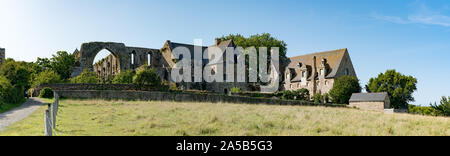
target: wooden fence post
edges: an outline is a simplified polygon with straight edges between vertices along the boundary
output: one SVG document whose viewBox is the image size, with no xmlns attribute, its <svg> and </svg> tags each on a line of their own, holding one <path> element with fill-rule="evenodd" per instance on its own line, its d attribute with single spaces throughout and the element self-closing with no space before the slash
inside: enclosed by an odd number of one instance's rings
<svg viewBox="0 0 450 156">
<path fill-rule="evenodd" d="M 51 108 L 52 112 L 51 116 L 52 114 L 52 129 L 55 129 L 56 127 L 56 110 L 57 112 L 56 107 L 56 103 L 55 101 L 52 105 L 52 110 Z"/>
<path fill-rule="evenodd" d="M 44 123 L 45 131 L 44 136 L 52 136 L 52 131 L 50 118 L 50 114 L 49 110 L 46 110 L 44 116 Z"/>
</svg>

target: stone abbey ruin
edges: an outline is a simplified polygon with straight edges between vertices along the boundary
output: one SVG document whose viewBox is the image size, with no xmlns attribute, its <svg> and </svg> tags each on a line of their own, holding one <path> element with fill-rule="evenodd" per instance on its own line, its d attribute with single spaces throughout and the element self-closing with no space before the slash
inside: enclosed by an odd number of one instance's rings
<svg viewBox="0 0 450 156">
<path fill-rule="evenodd" d="M 120 72 L 128 70 L 135 70 L 142 66 L 148 66 L 156 70 L 161 79 L 170 83 L 172 82 L 170 73 L 178 60 L 172 58 L 172 50 L 178 47 L 184 47 L 189 49 L 193 60 L 195 46 L 190 44 L 177 43 L 167 40 L 161 49 L 144 48 L 136 47 L 129 47 L 122 43 L 104 42 L 97 42 L 83 43 L 80 49 L 74 52 L 77 60 L 71 76 L 75 77 L 81 74 L 83 70 L 88 69 L 94 72 L 102 79 L 109 79 Z M 309 90 L 311 95 L 328 93 L 333 86 L 335 80 L 340 77 L 346 75 L 357 76 L 347 49 L 337 50 L 322 52 L 287 58 L 280 59 L 280 73 L 277 74 L 281 77 L 279 90 L 295 90 L 305 88 Z M 237 87 L 244 91 L 259 91 L 252 83 L 244 82 L 220 82 L 208 83 L 204 82 L 182 83 L 177 83 L 177 86 L 182 86 L 183 90 L 201 90 L 218 93 L 228 93 L 233 87 Z M 214 45 L 201 47 L 203 51 L 209 47 L 217 47 L 224 51 L 228 47 L 237 47 L 232 40 L 224 41 L 217 41 Z M 94 62 L 95 57 L 100 51 L 106 49 L 112 54 L 98 62 Z M 207 65 L 209 60 L 204 59 L 202 65 L 203 68 Z"/>
</svg>

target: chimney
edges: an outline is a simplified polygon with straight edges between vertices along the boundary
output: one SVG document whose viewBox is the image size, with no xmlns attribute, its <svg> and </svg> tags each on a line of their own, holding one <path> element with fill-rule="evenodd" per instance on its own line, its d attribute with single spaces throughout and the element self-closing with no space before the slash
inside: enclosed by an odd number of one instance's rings
<svg viewBox="0 0 450 156">
<path fill-rule="evenodd" d="M 221 39 L 217 38 L 215 40 L 215 44 L 217 47 L 220 43 L 220 40 Z"/>
<path fill-rule="evenodd" d="M 311 79 L 313 87 L 311 88 L 313 89 L 312 91 L 313 95 L 312 93 L 313 97 L 316 93 L 317 91 L 317 88 L 316 79 L 315 79 L 317 75 L 317 69 L 316 56 L 314 56 L 313 59 L 313 64 L 312 75 Z"/>
</svg>

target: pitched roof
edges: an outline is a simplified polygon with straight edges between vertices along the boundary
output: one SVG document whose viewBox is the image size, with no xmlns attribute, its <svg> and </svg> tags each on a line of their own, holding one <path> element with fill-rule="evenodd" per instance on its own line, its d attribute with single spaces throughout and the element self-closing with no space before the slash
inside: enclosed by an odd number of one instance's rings
<svg viewBox="0 0 450 156">
<path fill-rule="evenodd" d="M 182 43 L 170 42 L 169 46 L 172 50 L 178 47 L 183 47 L 187 48 L 190 52 L 191 54 L 191 58 L 194 59 L 194 55 L 195 57 L 194 52 L 195 52 L 194 49 L 195 45 L 187 44 Z M 203 55 L 203 51 L 207 48 L 209 47 L 202 46 L 202 50 L 201 52 Z"/>
<path fill-rule="evenodd" d="M 329 64 L 330 70 L 326 76 L 327 78 L 331 78 L 335 77 L 335 76 L 343 58 L 348 49 L 344 48 L 344 49 L 340 49 L 336 50 L 321 52 L 313 53 L 289 58 L 290 62 L 287 66 L 287 68 L 295 68 L 293 69 L 299 68 L 299 63 L 303 63 L 301 64 L 306 65 L 312 66 L 314 62 L 313 61 L 314 56 L 316 56 L 316 62 L 317 68 L 321 63 L 323 57 L 327 60 L 327 64 Z M 314 74 L 310 74 L 311 77 Z"/>
<path fill-rule="evenodd" d="M 384 102 L 387 96 L 389 95 L 385 92 L 383 93 L 355 93 L 351 96 L 350 101 L 351 102 Z"/>
</svg>

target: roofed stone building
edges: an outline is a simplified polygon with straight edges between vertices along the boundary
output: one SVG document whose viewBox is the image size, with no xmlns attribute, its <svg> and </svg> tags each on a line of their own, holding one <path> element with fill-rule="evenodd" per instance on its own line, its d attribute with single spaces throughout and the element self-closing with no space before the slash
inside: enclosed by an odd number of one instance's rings
<svg viewBox="0 0 450 156">
<path fill-rule="evenodd" d="M 223 51 L 228 47 L 236 48 L 235 44 L 232 40 L 222 41 L 216 40 L 216 44 L 209 46 L 195 46 L 190 44 L 178 43 L 168 40 L 161 49 L 127 47 L 123 43 L 101 42 L 92 42 L 82 44 L 80 51 L 76 50 L 74 53 L 77 59 L 74 70 L 71 77 L 78 76 L 84 68 L 89 68 L 97 74 L 102 80 L 112 79 L 114 75 L 126 70 L 134 70 L 141 66 L 146 65 L 156 69 L 161 79 L 170 83 L 177 82 L 171 79 L 171 72 L 177 62 L 181 60 L 185 56 L 173 59 L 173 50 L 179 47 L 187 48 L 190 52 L 192 65 L 191 68 L 192 82 L 185 82 L 177 83 L 177 85 L 186 90 L 203 90 L 220 93 L 228 93 L 233 87 L 237 87 L 244 91 L 259 91 L 255 84 L 248 83 L 248 72 L 245 73 L 247 78 L 244 82 L 237 82 L 237 61 L 239 56 L 234 55 L 234 81 L 230 82 L 219 82 L 207 83 L 203 78 L 203 71 L 202 74 L 202 80 L 198 82 L 194 82 L 194 59 L 197 47 L 202 56 L 211 56 L 208 52 L 208 48 L 215 47 Z M 337 50 L 314 53 L 295 57 L 280 59 L 280 73 L 272 73 L 271 77 L 277 76 L 281 77 L 280 90 L 297 90 L 303 88 L 309 89 L 311 95 L 328 93 L 333 87 L 335 80 L 345 75 L 357 76 L 347 49 L 339 49 Z M 223 64 L 223 80 L 227 80 L 226 68 L 227 66 L 225 52 L 221 57 L 218 62 L 211 63 L 209 59 L 202 58 L 201 68 L 205 70 L 205 67 L 211 67 L 213 74 L 217 72 L 219 65 Z M 94 64 L 93 61 L 95 56 L 103 48 L 113 53 L 101 61 Z M 248 64 L 244 67 L 248 70 Z"/>
<path fill-rule="evenodd" d="M 234 72 L 235 78 L 233 82 L 220 82 L 206 83 L 202 76 L 202 82 L 192 82 L 194 83 L 184 82 L 178 84 L 182 85 L 184 89 L 202 90 L 206 90 L 214 92 L 227 93 L 234 87 L 238 87 L 243 91 L 248 91 L 248 84 L 244 82 L 237 82 L 237 61 L 235 61 L 234 68 Z M 195 49 L 195 45 L 179 43 L 168 41 L 166 42 L 161 50 L 162 55 L 166 63 L 163 65 L 168 68 L 167 72 L 174 67 L 177 61 L 180 61 L 185 56 L 182 56 L 178 59 L 172 59 L 173 52 L 172 51 L 176 48 L 181 47 L 185 47 L 190 51 L 191 63 L 191 71 L 192 81 L 194 81 L 194 65 Z M 203 56 L 206 55 L 210 55 L 207 50 L 209 48 L 216 47 L 225 52 L 227 47 L 231 47 L 235 48 L 236 46 L 232 40 L 222 41 L 216 40 L 215 44 L 210 46 L 198 46 L 201 53 L 198 55 L 202 57 L 202 62 L 201 66 L 203 70 L 208 65 L 213 71 L 215 74 L 219 65 L 223 63 L 223 76 L 225 81 L 227 76 L 226 73 L 226 58 L 225 53 L 221 56 L 220 61 L 215 63 L 211 63 L 209 59 L 204 59 Z M 170 76 L 165 78 L 171 82 L 176 82 L 173 80 L 171 80 Z"/>
<path fill-rule="evenodd" d="M 6 61 L 5 58 L 5 49 L 4 48 L 0 48 L 0 65 L 1 65 Z"/>
<path fill-rule="evenodd" d="M 389 109 L 391 106 L 390 99 L 388 93 L 384 92 L 385 93 L 354 93 L 351 97 L 349 101 L 350 102 L 349 106 L 352 107 L 356 107 L 360 109 L 367 110 L 384 111 L 385 109 Z"/>
<path fill-rule="evenodd" d="M 284 64 L 284 81 L 282 82 L 283 90 L 296 90 L 304 88 L 309 89 L 311 97 L 317 94 L 321 94 L 328 93 L 332 88 L 334 84 L 335 80 L 345 75 L 356 76 L 356 73 L 354 68 L 349 54 L 347 49 L 337 49 L 339 50 L 328 51 L 315 53 L 299 56 L 288 58 L 279 64 Z"/>
</svg>

